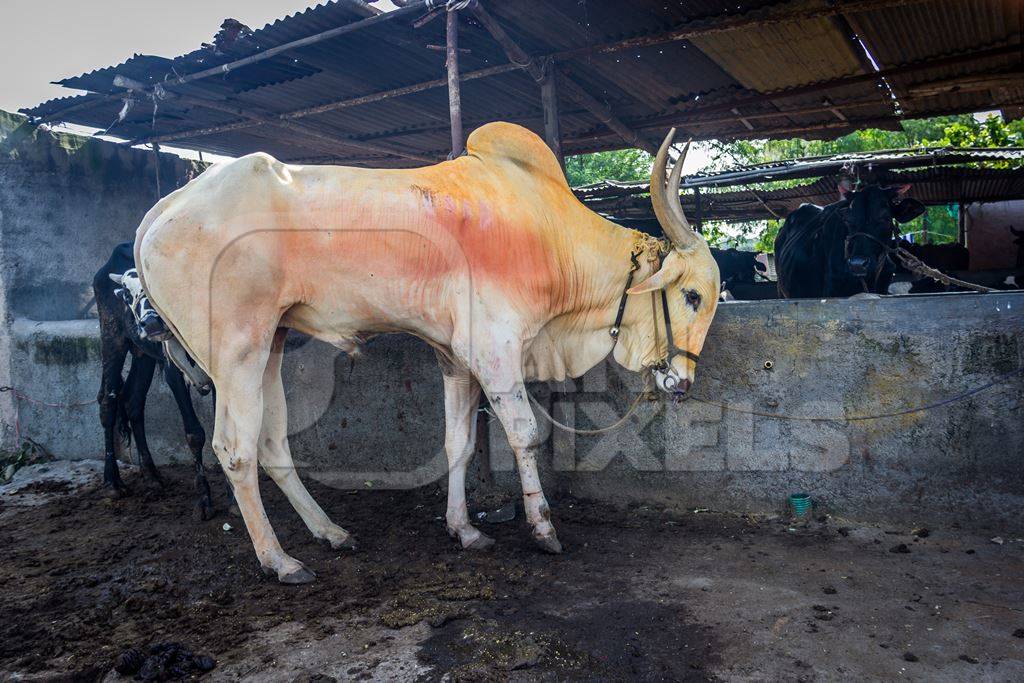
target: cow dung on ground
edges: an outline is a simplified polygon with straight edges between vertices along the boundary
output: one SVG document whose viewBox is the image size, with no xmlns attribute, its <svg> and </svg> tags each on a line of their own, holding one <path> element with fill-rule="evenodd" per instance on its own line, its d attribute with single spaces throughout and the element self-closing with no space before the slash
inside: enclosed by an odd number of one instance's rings
<svg viewBox="0 0 1024 683">
<path fill-rule="evenodd" d="M 1012 681 L 1024 679 L 1024 640 L 1013 636 L 1022 624 L 1019 573 L 1024 551 L 1015 533 L 993 529 L 986 535 L 934 528 L 926 539 L 912 536 L 912 527 L 884 529 L 843 520 L 844 537 L 830 518 L 793 525 L 787 520 L 633 507 L 625 510 L 581 500 L 560 500 L 558 518 L 567 548 L 563 556 L 540 555 L 530 542 L 522 519 L 481 526 L 499 542 L 489 553 L 464 553 L 444 532 L 445 493 L 435 486 L 409 491 L 342 491 L 311 484 L 318 499 L 364 542 L 359 553 L 339 552 L 314 542 L 277 488 L 263 480 L 267 509 L 286 547 L 306 557 L 319 579 L 305 586 L 284 586 L 262 575 L 240 522 L 224 515 L 197 525 L 188 514 L 194 493 L 187 467 L 168 467 L 168 488 L 108 501 L 99 488 L 49 494 L 34 507 L 18 505 L 18 493 L 5 494 L 0 509 L 0 583 L 0 678 L 126 680 L 113 670 L 119 656 L 131 647 L 144 654 L 163 643 L 179 643 L 216 661 L 215 670 L 188 674 L 217 680 L 258 677 L 289 681 L 370 680 L 474 681 L 607 680 L 893 679 L 908 673 L 928 679 L 987 678 Z M 914 543 L 912 554 L 889 553 L 892 541 Z M 1008 541 L 1002 546 L 985 542 L 996 530 Z M 913 652 L 919 661 L 907 663 L 904 652 Z"/>
</svg>

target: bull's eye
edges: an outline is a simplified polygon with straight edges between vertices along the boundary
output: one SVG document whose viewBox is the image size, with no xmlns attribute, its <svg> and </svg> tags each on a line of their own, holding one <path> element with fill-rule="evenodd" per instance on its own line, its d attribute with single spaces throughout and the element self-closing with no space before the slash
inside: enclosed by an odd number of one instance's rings
<svg viewBox="0 0 1024 683">
<path fill-rule="evenodd" d="M 687 290 L 684 294 L 686 303 L 692 307 L 695 311 L 699 308 L 701 301 L 701 295 L 697 291 L 690 289 L 692 290 Z"/>
</svg>

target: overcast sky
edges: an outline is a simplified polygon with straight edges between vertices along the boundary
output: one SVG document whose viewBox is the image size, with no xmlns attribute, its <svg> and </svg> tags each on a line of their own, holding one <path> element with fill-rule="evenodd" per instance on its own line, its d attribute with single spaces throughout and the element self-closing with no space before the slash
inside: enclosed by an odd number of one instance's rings
<svg viewBox="0 0 1024 683">
<path fill-rule="evenodd" d="M 277 18 L 318 3 L 302 0 L 0 0 L 0 24 L 3 28 L 3 38 L 0 42 L 0 108 L 10 111 L 34 105 L 51 98 L 73 94 L 70 90 L 50 84 L 51 81 L 119 63 L 137 53 L 174 57 L 198 48 L 202 42 L 210 42 L 224 18 L 232 17 L 256 30 Z"/>
</svg>

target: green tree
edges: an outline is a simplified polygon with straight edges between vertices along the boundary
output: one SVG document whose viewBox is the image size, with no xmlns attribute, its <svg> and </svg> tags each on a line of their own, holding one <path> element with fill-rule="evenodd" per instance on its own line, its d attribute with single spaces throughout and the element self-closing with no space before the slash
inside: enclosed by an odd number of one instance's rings
<svg viewBox="0 0 1024 683">
<path fill-rule="evenodd" d="M 637 149 L 618 150 L 566 157 L 566 173 L 570 187 L 578 187 L 608 180 L 614 180 L 626 182 L 648 180 L 654 157 L 644 151 Z"/>
</svg>

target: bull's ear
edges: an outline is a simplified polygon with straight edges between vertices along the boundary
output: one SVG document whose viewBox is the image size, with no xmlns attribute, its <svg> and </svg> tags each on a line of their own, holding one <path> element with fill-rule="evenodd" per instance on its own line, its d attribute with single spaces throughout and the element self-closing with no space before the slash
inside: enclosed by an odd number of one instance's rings
<svg viewBox="0 0 1024 683">
<path fill-rule="evenodd" d="M 660 270 L 655 273 L 642 282 L 628 289 L 626 294 L 639 294 L 663 289 L 669 283 L 669 277 L 664 266 Z"/>
<path fill-rule="evenodd" d="M 899 223 L 906 223 L 920 216 L 925 213 L 927 209 L 925 205 L 916 199 L 907 198 L 892 205 L 892 214 L 894 219 Z"/>
<path fill-rule="evenodd" d="M 123 274 L 109 273 L 108 276 L 110 280 L 119 285 L 124 285 L 124 278 Z"/>
</svg>

